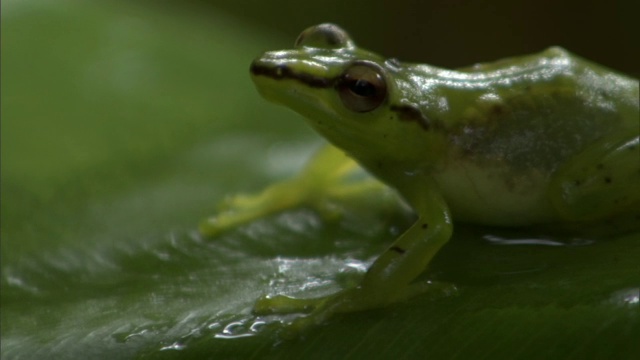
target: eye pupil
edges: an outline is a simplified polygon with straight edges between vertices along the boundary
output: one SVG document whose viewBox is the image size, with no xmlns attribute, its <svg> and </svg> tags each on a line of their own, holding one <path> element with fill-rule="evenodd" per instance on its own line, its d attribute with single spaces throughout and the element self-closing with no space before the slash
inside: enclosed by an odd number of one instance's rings
<svg viewBox="0 0 640 360">
<path fill-rule="evenodd" d="M 337 83 L 336 88 L 343 104 L 349 110 L 362 113 L 371 111 L 376 109 L 385 101 L 387 94 L 387 88 L 382 69 L 377 64 L 369 62 L 356 62 L 344 71 Z"/>
<path fill-rule="evenodd" d="M 362 79 L 357 79 L 350 87 L 351 91 L 359 96 L 368 97 L 375 95 L 376 91 L 376 89 L 374 85 L 367 81 Z"/>
</svg>

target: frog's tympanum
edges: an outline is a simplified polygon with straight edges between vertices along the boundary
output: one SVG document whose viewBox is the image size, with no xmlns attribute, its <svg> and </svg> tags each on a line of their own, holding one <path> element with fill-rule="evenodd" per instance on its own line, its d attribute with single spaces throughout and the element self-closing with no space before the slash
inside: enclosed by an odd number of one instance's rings
<svg viewBox="0 0 640 360">
<path fill-rule="evenodd" d="M 516 57 L 454 70 L 390 60 L 356 46 L 347 33 L 334 24 L 321 24 L 302 31 L 292 50 L 270 51 L 255 59 L 250 68 L 253 81 L 263 98 L 288 107 L 305 117 L 310 125 L 333 145 L 321 150 L 299 176 L 270 187 L 258 196 L 231 199 L 227 211 L 202 223 L 201 231 L 209 235 L 269 213 L 300 205 L 318 205 L 328 193 L 355 191 L 354 184 L 342 181 L 355 162 L 383 183 L 396 190 L 417 215 L 417 220 L 375 260 L 359 285 L 319 299 L 298 299 L 282 296 L 260 298 L 253 311 L 260 313 L 310 312 L 293 323 L 294 328 L 321 322 L 333 314 L 385 306 L 430 288 L 427 284 L 413 282 L 452 235 L 454 221 L 509 227 L 543 224 L 590 224 L 632 214 L 640 224 L 639 82 L 555 47 L 533 55 Z M 363 182 L 362 187 L 372 186 L 371 182 Z"/>
</svg>

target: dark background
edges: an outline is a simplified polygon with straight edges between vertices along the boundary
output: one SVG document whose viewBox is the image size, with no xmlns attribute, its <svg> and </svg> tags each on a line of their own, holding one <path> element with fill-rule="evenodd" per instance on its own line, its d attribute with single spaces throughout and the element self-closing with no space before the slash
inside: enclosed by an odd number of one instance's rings
<svg viewBox="0 0 640 360">
<path fill-rule="evenodd" d="M 628 0 L 598 1 L 562 1 L 548 0 L 526 1 L 494 0 L 393 0 L 375 1 L 359 0 L 343 1 L 339 0 L 319 1 L 253 0 L 247 1 L 217 0 L 213 1 L 192 1 L 193 6 L 202 6 L 214 11 L 222 9 L 252 22 L 272 28 L 293 40 L 301 30 L 316 23 L 331 22 L 339 24 L 352 34 L 358 44 L 371 50 L 406 61 L 423 62 L 445 67 L 459 67 L 482 61 L 490 61 L 504 57 L 535 52 L 554 45 L 561 46 L 576 54 L 636 76 L 640 73 L 638 58 L 640 47 L 637 34 L 637 17 L 640 12 L 640 2 Z"/>
</svg>

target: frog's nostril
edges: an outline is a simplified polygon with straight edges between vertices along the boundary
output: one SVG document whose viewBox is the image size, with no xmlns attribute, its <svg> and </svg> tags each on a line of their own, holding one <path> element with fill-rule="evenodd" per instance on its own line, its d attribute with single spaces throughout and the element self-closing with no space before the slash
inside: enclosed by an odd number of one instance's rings
<svg viewBox="0 0 640 360">
<path fill-rule="evenodd" d="M 280 78 L 284 77 L 288 72 L 289 74 L 289 69 L 287 66 L 280 64 L 282 65 L 277 65 L 273 70 L 273 76 L 276 78 Z"/>
<path fill-rule="evenodd" d="M 292 71 L 287 65 L 283 64 L 275 64 L 257 60 L 252 62 L 250 69 L 251 74 L 255 76 L 264 76 L 269 77 L 275 79 L 281 79 L 289 77 L 292 77 Z"/>
</svg>

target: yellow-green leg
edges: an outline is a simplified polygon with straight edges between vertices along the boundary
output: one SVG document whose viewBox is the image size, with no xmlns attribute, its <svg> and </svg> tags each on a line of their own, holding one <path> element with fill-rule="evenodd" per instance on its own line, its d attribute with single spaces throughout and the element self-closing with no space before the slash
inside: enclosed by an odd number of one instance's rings
<svg viewBox="0 0 640 360">
<path fill-rule="evenodd" d="M 309 206 L 322 213 L 326 217 L 336 216 L 336 209 L 329 205 L 332 199 L 341 199 L 359 195 L 376 190 L 384 189 L 384 185 L 372 178 L 368 178 L 354 181 L 350 178 L 359 168 L 356 162 L 349 158 L 340 150 L 332 146 L 326 146 L 316 153 L 305 168 L 296 176 L 268 187 L 260 193 L 253 195 L 236 195 L 225 200 L 220 206 L 219 213 L 203 221 L 199 227 L 201 234 L 208 236 L 212 236 L 257 219 L 286 210 L 302 206 Z"/>
<path fill-rule="evenodd" d="M 402 300 L 419 292 L 435 288 L 442 290 L 452 288 L 446 284 L 412 283 L 417 276 L 423 272 L 433 257 L 451 236 L 452 226 L 449 212 L 444 201 L 436 191 L 431 191 L 427 180 L 425 189 L 415 189 L 420 192 L 412 203 L 419 216 L 418 220 L 391 245 L 371 266 L 360 285 L 323 298 L 309 299 L 296 299 L 283 296 L 265 297 L 257 301 L 253 311 L 258 314 L 309 312 L 307 316 L 295 320 L 288 330 L 294 333 L 310 325 L 321 323 L 336 313 L 357 311 L 385 306 Z"/>
</svg>

